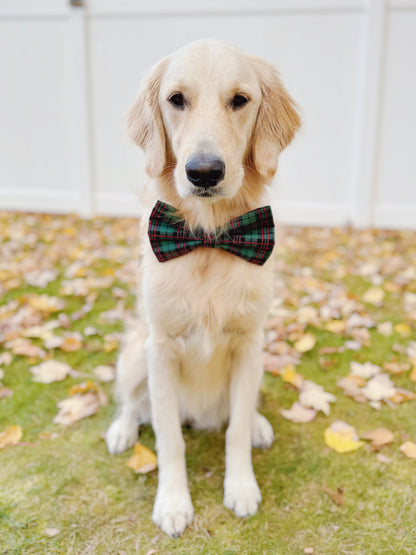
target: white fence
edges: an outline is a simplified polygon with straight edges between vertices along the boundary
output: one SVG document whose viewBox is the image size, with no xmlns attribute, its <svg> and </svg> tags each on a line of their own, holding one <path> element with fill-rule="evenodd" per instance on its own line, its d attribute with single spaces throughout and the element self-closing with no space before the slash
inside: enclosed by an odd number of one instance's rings
<svg viewBox="0 0 416 555">
<path fill-rule="evenodd" d="M 71 6 L 68 0 L 0 0 L 0 208 L 64 212 L 74 211 L 83 214 L 138 214 L 139 208 L 135 194 L 143 167 L 137 151 L 129 145 L 123 130 L 123 116 L 134 98 L 143 72 L 159 58 L 191 40 L 206 37 L 222 38 L 277 65 L 285 84 L 302 108 L 303 126 L 295 141 L 282 155 L 273 199 L 280 222 L 337 226 L 348 222 L 361 226 L 416 228 L 416 0 L 188 0 L 85 0 L 82 7 Z"/>
</svg>

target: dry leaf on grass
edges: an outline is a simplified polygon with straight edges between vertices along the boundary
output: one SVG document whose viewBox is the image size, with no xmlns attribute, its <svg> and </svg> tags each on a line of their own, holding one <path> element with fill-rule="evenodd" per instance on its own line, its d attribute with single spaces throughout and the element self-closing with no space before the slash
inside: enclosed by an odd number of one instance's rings
<svg viewBox="0 0 416 555">
<path fill-rule="evenodd" d="M 61 401 L 57 403 L 57 407 L 60 409 L 57 415 L 52 422 L 66 426 L 70 425 L 79 420 L 97 413 L 99 409 L 100 405 L 97 395 L 91 392 L 84 394 L 76 394 L 69 398 Z"/>
<path fill-rule="evenodd" d="M 367 303 L 373 304 L 377 306 L 381 305 L 385 295 L 385 291 L 380 287 L 370 287 L 365 293 L 362 298 L 363 301 Z"/>
<path fill-rule="evenodd" d="M 400 335 L 404 337 L 408 337 L 411 333 L 412 330 L 409 324 L 405 323 L 399 323 L 394 326 L 394 330 Z"/>
<path fill-rule="evenodd" d="M 316 343 L 316 338 L 313 334 L 309 333 L 305 333 L 299 340 L 295 342 L 294 347 L 299 353 L 304 353 L 308 351 L 312 350 Z"/>
<path fill-rule="evenodd" d="M 377 374 L 367 382 L 367 385 L 362 389 L 362 393 L 365 395 L 368 400 L 373 401 L 386 401 L 395 395 L 396 389 L 387 374 Z"/>
<path fill-rule="evenodd" d="M 340 506 L 344 504 L 344 499 L 343 495 L 344 491 L 342 486 L 339 486 L 336 491 L 335 491 L 330 488 L 324 483 L 322 487 L 323 491 L 329 495 L 329 497 L 333 500 L 335 504 Z"/>
<path fill-rule="evenodd" d="M 50 313 L 56 312 L 65 309 L 65 303 L 62 299 L 44 294 L 45 295 L 31 295 L 27 297 L 27 301 L 30 306 L 41 312 Z"/>
<path fill-rule="evenodd" d="M 361 439 L 371 440 L 371 446 L 373 451 L 377 451 L 382 448 L 382 447 L 391 443 L 394 441 L 394 437 L 393 433 L 389 430 L 382 427 L 380 427 L 361 435 Z"/>
<path fill-rule="evenodd" d="M 157 468 L 157 458 L 155 454 L 149 449 L 140 443 L 136 443 L 134 447 L 134 453 L 127 461 L 126 465 L 137 473 L 148 473 Z"/>
<path fill-rule="evenodd" d="M 68 364 L 64 363 L 54 360 L 47 360 L 36 366 L 31 367 L 30 370 L 33 376 L 33 381 L 39 383 L 49 384 L 50 383 L 62 381 L 71 373 L 72 369 Z"/>
<path fill-rule="evenodd" d="M 358 434 L 354 428 L 346 423 L 341 421 L 336 421 L 331 424 L 331 426 L 325 430 L 325 442 L 327 446 L 339 453 L 344 453 L 353 451 L 363 446 L 364 442 L 358 440 Z"/>
<path fill-rule="evenodd" d="M 281 374 L 282 379 L 287 383 L 288 383 L 298 389 L 302 386 L 304 379 L 304 378 L 301 374 L 297 373 L 294 367 L 290 365 L 288 365 L 282 369 Z"/>
<path fill-rule="evenodd" d="M 416 459 L 416 443 L 415 443 L 411 441 L 407 441 L 400 446 L 400 450 L 405 456 L 409 458 Z"/>
<path fill-rule="evenodd" d="M 53 537 L 60 533 L 60 530 L 56 528 L 45 528 L 44 532 L 46 536 Z"/>
<path fill-rule="evenodd" d="M 299 402 L 304 406 L 308 408 L 312 408 L 317 411 L 321 411 L 328 416 L 330 411 L 330 403 L 336 402 L 336 397 L 333 395 L 325 391 L 324 387 L 306 379 L 301 386 L 301 391 L 299 397 Z"/>
<path fill-rule="evenodd" d="M 113 380 L 114 380 L 115 374 L 115 370 L 112 366 L 102 365 L 98 365 L 93 371 L 95 377 L 101 381 L 105 382 L 109 382 Z"/>
<path fill-rule="evenodd" d="M 4 447 L 18 444 L 22 436 L 22 428 L 17 425 L 12 425 L 4 431 L 5 432 L 0 433 L 0 449 L 4 448 Z"/>
<path fill-rule="evenodd" d="M 0 399 L 5 398 L 11 397 L 13 395 L 13 391 L 11 389 L 4 387 L 0 387 Z"/>
<path fill-rule="evenodd" d="M 291 421 L 295 423 L 305 423 L 310 422 L 316 417 L 317 411 L 313 409 L 304 407 L 301 403 L 296 401 L 290 409 L 281 409 L 280 412 L 284 418 Z"/>
<path fill-rule="evenodd" d="M 359 376 L 365 379 L 368 379 L 372 377 L 381 372 L 381 367 L 376 365 L 369 362 L 362 364 L 355 361 L 350 362 L 350 374 L 352 375 Z"/>
</svg>

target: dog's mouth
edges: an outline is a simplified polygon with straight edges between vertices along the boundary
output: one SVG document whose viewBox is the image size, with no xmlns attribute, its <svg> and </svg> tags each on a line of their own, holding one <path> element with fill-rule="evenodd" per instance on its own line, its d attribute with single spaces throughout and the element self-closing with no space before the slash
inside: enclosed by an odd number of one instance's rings
<svg viewBox="0 0 416 555">
<path fill-rule="evenodd" d="M 216 197 L 222 197 L 223 195 L 221 189 L 217 188 L 207 187 L 208 188 L 202 187 L 197 187 L 199 188 L 194 188 L 192 191 L 192 195 L 197 197 L 200 198 L 212 199 Z"/>
</svg>

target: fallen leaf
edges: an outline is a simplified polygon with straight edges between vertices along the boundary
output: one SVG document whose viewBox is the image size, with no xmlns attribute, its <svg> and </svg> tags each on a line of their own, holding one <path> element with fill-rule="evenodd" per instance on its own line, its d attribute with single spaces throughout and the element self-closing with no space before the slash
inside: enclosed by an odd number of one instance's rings
<svg viewBox="0 0 416 555">
<path fill-rule="evenodd" d="M 361 390 L 367 399 L 371 401 L 385 401 L 389 399 L 395 395 L 396 389 L 387 374 L 377 374 L 367 382 L 367 385 Z"/>
<path fill-rule="evenodd" d="M 80 384 L 77 384 L 71 387 L 69 391 L 69 395 L 72 396 L 77 394 L 81 394 L 82 395 L 89 392 L 93 392 L 96 393 L 99 389 L 97 385 L 93 382 L 89 380 L 86 382 L 84 382 Z"/>
<path fill-rule="evenodd" d="M 340 320 L 332 320 L 325 325 L 326 330 L 330 331 L 332 333 L 338 334 L 342 334 L 344 333 L 346 328 L 346 324 L 344 321 Z"/>
<path fill-rule="evenodd" d="M 13 395 L 13 391 L 11 389 L 4 387 L 0 387 L 0 399 L 5 398 L 11 397 Z"/>
<path fill-rule="evenodd" d="M 157 458 L 155 454 L 149 449 L 140 443 L 136 443 L 134 447 L 134 453 L 128 460 L 126 465 L 137 473 L 147 473 L 153 471 L 157 466 Z"/>
<path fill-rule="evenodd" d="M 293 422 L 298 423 L 304 423 L 311 422 L 315 417 L 317 413 L 314 409 L 304 407 L 301 403 L 296 401 L 290 409 L 281 409 L 280 412 L 284 418 Z"/>
<path fill-rule="evenodd" d="M 416 459 L 416 443 L 415 443 L 411 441 L 407 441 L 400 446 L 400 450 L 405 456 L 409 458 Z"/>
<path fill-rule="evenodd" d="M 324 483 L 322 487 L 323 491 L 328 494 L 335 504 L 340 506 L 344 504 L 344 499 L 343 495 L 344 491 L 342 486 L 339 486 L 336 491 L 335 491 L 330 488 Z"/>
<path fill-rule="evenodd" d="M 385 336 L 390 336 L 393 332 L 393 326 L 391 321 L 384 321 L 386 322 L 379 323 L 377 326 L 377 331 L 381 334 Z"/>
<path fill-rule="evenodd" d="M 284 381 L 297 388 L 298 389 L 300 388 L 304 380 L 304 378 L 301 374 L 297 373 L 294 367 L 290 365 L 287 365 L 281 372 L 281 376 L 283 380 Z"/>
<path fill-rule="evenodd" d="M 112 366 L 102 365 L 98 365 L 93 371 L 93 372 L 97 379 L 104 382 L 109 382 L 113 380 L 114 380 L 115 374 L 115 370 Z"/>
<path fill-rule="evenodd" d="M 22 436 L 22 428 L 17 425 L 12 425 L 4 431 L 5 432 L 0 433 L 0 449 L 4 448 L 4 447 L 18 444 Z"/>
<path fill-rule="evenodd" d="M 46 536 L 53 537 L 60 533 L 60 530 L 56 528 L 45 528 L 44 532 Z"/>
<path fill-rule="evenodd" d="M 374 451 L 381 449 L 384 446 L 393 442 L 394 441 L 394 437 L 393 433 L 389 430 L 382 427 L 380 427 L 361 435 L 361 439 L 371 440 L 371 446 Z"/>
<path fill-rule="evenodd" d="M 344 394 L 352 398 L 356 401 L 362 403 L 366 402 L 367 400 L 366 396 L 363 394 L 362 389 L 354 378 L 356 377 L 351 375 L 341 379 L 337 382 L 337 386 L 341 388 Z"/>
<path fill-rule="evenodd" d="M 32 373 L 34 382 L 47 384 L 55 382 L 63 381 L 70 373 L 72 369 L 68 364 L 64 363 L 54 360 L 47 360 L 36 366 L 30 367 L 30 372 Z"/>
<path fill-rule="evenodd" d="M 341 421 L 334 421 L 330 427 L 326 429 L 324 434 L 325 438 L 325 442 L 327 446 L 333 449 L 338 453 L 351 452 L 363 446 L 364 442 L 358 440 L 358 435 L 354 428 L 346 423 Z"/>
<path fill-rule="evenodd" d="M 67 333 L 63 341 L 58 347 L 65 352 L 76 352 L 82 348 L 82 343 L 83 339 L 82 335 L 78 332 L 74 332 L 70 333 Z"/>
<path fill-rule="evenodd" d="M 27 297 L 27 301 L 29 305 L 39 311 L 47 313 L 51 313 L 59 311 L 65 309 L 65 303 L 62 299 L 44 294 L 45 295 L 31 295 Z"/>
<path fill-rule="evenodd" d="M 298 352 L 303 353 L 312 350 L 316 343 L 316 338 L 313 334 L 309 333 L 305 333 L 299 340 L 295 342 L 294 347 Z"/>
<path fill-rule="evenodd" d="M 362 298 L 363 302 L 373 304 L 378 306 L 381 305 L 385 295 L 385 291 L 380 287 L 370 287 L 364 294 Z"/>
<path fill-rule="evenodd" d="M 394 361 L 392 362 L 387 362 L 383 364 L 383 368 L 392 374 L 397 375 L 407 371 L 411 369 L 411 364 L 407 362 L 398 362 Z"/>
<path fill-rule="evenodd" d="M 405 323 L 399 323 L 394 326 L 394 330 L 400 335 L 404 337 L 408 337 L 411 333 L 411 328 L 409 324 Z"/>
<path fill-rule="evenodd" d="M 385 464 L 389 464 L 392 462 L 392 458 L 386 456 L 382 453 L 378 453 L 377 456 L 377 460 L 382 463 Z"/>
<path fill-rule="evenodd" d="M 330 403 L 336 402 L 336 397 L 333 395 L 325 391 L 324 387 L 306 379 L 301 386 L 301 391 L 299 397 L 299 401 L 303 406 L 314 409 L 317 411 L 321 411 L 328 416 L 330 411 Z"/>
<path fill-rule="evenodd" d="M 370 378 L 381 372 L 381 367 L 376 365 L 369 362 L 362 364 L 355 361 L 350 362 L 350 374 L 352 375 L 359 376 L 365 379 Z"/>
<path fill-rule="evenodd" d="M 400 388 L 396 388 L 396 391 L 394 395 L 389 398 L 389 400 L 395 404 L 400 404 L 406 401 L 414 400 L 416 398 L 416 394 L 414 392 L 410 391 Z"/>
<path fill-rule="evenodd" d="M 100 404 L 96 394 L 90 392 L 83 395 L 81 394 L 77 394 L 67 399 L 61 401 L 57 403 L 57 407 L 60 409 L 57 415 L 52 422 L 67 426 L 79 420 L 97 413 L 99 409 Z"/>
</svg>

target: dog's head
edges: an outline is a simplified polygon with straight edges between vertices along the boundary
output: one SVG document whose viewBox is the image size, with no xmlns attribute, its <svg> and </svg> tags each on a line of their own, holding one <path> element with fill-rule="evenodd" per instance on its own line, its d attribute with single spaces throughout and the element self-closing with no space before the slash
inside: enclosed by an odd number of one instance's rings
<svg viewBox="0 0 416 555">
<path fill-rule="evenodd" d="M 222 198 L 234 198 L 240 189 L 247 173 L 255 174 L 263 183 L 268 183 L 276 172 L 278 155 L 290 142 L 301 123 L 293 101 L 281 83 L 277 72 L 271 65 L 256 57 L 247 55 L 221 41 L 205 40 L 192 43 L 158 63 L 144 82 L 137 99 L 128 116 L 129 135 L 144 151 L 146 159 L 146 171 L 152 177 L 159 177 L 167 167 L 174 168 L 174 185 L 181 198 L 195 197 L 215 201 Z"/>
</svg>

